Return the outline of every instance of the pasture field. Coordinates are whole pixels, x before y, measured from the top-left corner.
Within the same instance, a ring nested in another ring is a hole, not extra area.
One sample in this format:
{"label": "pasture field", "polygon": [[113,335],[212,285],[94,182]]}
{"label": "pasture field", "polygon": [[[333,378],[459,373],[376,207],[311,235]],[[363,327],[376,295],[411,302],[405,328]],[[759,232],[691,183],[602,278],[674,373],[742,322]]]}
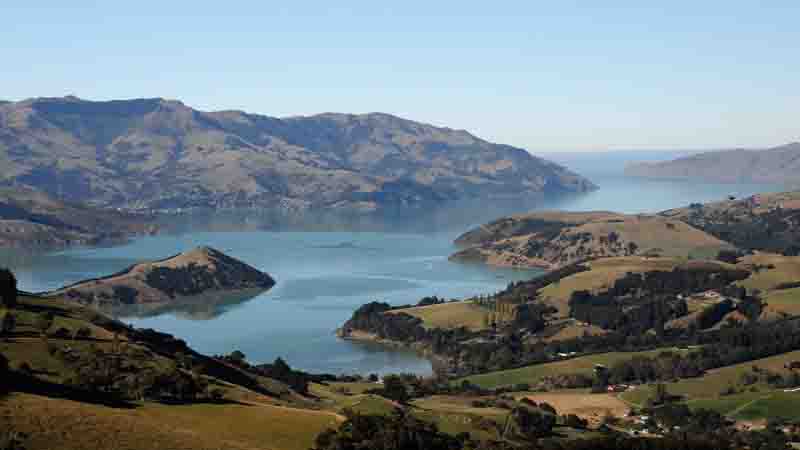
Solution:
{"label": "pasture field", "polygon": [[790,315],[800,315],[800,288],[793,288],[795,289],[777,290],[771,291],[764,296],[764,300],[767,304],[766,313],[772,312],[780,314],[782,313]]}
{"label": "pasture field", "polygon": [[[666,384],[669,394],[682,396],[690,407],[712,409],[724,414],[747,420],[754,418],[764,418],[779,415],[785,415],[783,402],[800,409],[800,392],[784,394],[782,390],[776,390],[763,382],[747,385],[742,383],[742,376],[753,371],[753,367],[763,370],[785,374],[788,371],[784,367],[787,362],[800,360],[800,351],[788,353],[713,370],[699,378],[681,380]],[[641,386],[636,389],[621,394],[620,398],[632,405],[640,407],[652,396],[653,386]],[[732,387],[737,393],[722,396],[722,392]],[[762,405],[776,405],[774,411]],[[746,412],[747,417],[739,417]]]}
{"label": "pasture field", "polygon": [[746,404],[741,407],[734,413],[734,418],[742,420],[757,420],[755,419],[774,417],[794,421],[800,420],[800,392],[791,392],[777,391],[768,395]]}
{"label": "pasture field", "polygon": [[651,258],[636,256],[598,259],[589,263],[591,270],[574,274],[556,283],[552,283],[541,290],[540,295],[543,300],[557,309],[560,317],[568,317],[569,313],[568,303],[572,293],[579,290],[585,290],[596,292],[608,289],[617,280],[623,277],[628,272],[638,273],[656,270],[670,271],[686,260],[678,258]]}
{"label": "pasture field", "polygon": [[14,392],[0,404],[0,428],[7,427],[27,434],[26,447],[31,450],[50,449],[57,443],[60,450],[81,450],[87,448],[117,450],[149,450],[155,448],[167,448],[177,450],[216,450],[222,448],[245,450],[269,448],[276,450],[308,450],[320,431],[337,426],[342,417],[332,413],[258,404],[213,404],[167,405],[145,403],[129,408],[115,408]]}
{"label": "pasture field", "polygon": [[705,408],[713,410],[737,420],[750,421],[761,421],[771,418],[779,418],[793,421],[800,420],[800,392],[785,392],[781,390],[774,390],[770,391],[749,392],[713,399],[702,399],[686,402],[693,409]]}
{"label": "pasture field", "polygon": [[753,266],[757,265],[761,267],[758,271],[753,273],[750,277],[736,284],[751,290],[757,289],[761,291],[767,306],[761,318],[768,318],[783,314],[796,315],[800,314],[800,288],[786,289],[776,289],[783,283],[800,282],[800,257],[790,257],[766,253],[758,253],[741,259],[738,265],[747,266]]}
{"label": "pasture field", "polygon": [[423,325],[428,328],[433,328],[452,329],[461,327],[465,327],[474,331],[478,331],[486,328],[488,315],[489,311],[470,301],[460,301],[427,306],[407,308],[403,309],[390,311],[389,313],[405,313],[423,320]]}
{"label": "pasture field", "polygon": [[589,421],[591,426],[598,426],[606,415],[621,417],[631,410],[629,406],[615,395],[605,393],[593,394],[585,390],[564,390],[560,391],[541,393],[523,393],[515,395],[516,398],[527,398],[537,403],[545,402],[551,405],[561,414],[574,414]]}
{"label": "pasture field", "polygon": [[469,376],[457,381],[467,380],[483,388],[494,388],[519,384],[534,384],[547,376],[552,376],[562,374],[581,374],[592,375],[595,365],[599,364],[612,367],[617,362],[628,360],[637,356],[653,356],[663,351],[680,351],[674,348],[667,348],[649,351],[639,352],[616,352],[597,354],[578,357],[565,360],[507,370],[492,372],[484,374]]}
{"label": "pasture field", "polygon": [[453,435],[464,432],[468,432],[475,438],[485,440],[498,438],[496,429],[487,425],[491,423],[503,424],[511,411],[494,407],[482,408],[473,407],[471,402],[477,398],[450,396],[432,396],[413,401],[413,415],[421,420],[436,424],[440,430]]}
{"label": "pasture field", "polygon": [[[739,265],[756,265],[764,267],[746,279],[737,283],[738,284],[749,289],[759,289],[763,291],[770,291],[782,283],[796,281],[800,281],[800,257],[791,257],[766,253],[758,253],[753,255],[747,256],[740,260]],[[770,270],[769,266],[773,266]]]}

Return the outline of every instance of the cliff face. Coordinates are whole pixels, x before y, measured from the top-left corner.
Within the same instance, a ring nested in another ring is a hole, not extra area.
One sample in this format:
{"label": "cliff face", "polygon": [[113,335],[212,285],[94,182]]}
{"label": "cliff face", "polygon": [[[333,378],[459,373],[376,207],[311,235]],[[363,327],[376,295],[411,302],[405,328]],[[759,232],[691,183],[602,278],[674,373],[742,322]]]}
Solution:
{"label": "cliff face", "polygon": [[235,111],[201,112],[176,101],[157,99],[93,102],[69,97],[36,99],[0,105],[0,182],[28,185],[64,199],[115,207],[163,209],[182,208],[268,208],[300,210],[322,207],[370,210],[388,207],[439,204],[457,199],[490,196],[586,191],[595,187],[587,180],[558,165],[533,156],[522,149],[489,143],[463,131],[423,124],[385,114],[329,114],[281,119]]}
{"label": "cliff face", "polygon": [[113,308],[122,306],[177,303],[187,299],[199,297],[209,299],[243,291],[266,291],[276,284],[270,276],[240,261],[230,257],[212,248],[201,247],[191,251],[158,261],[137,264],[119,273],[103,278],[84,281],[60,289],[50,295],[62,295],[67,299],[102,308]]}

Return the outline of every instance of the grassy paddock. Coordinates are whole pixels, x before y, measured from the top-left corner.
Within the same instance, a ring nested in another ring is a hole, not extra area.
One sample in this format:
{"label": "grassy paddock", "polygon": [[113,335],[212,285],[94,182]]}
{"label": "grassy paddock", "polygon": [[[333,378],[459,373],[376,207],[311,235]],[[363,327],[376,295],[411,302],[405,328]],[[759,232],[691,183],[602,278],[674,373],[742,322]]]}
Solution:
{"label": "grassy paddock", "polygon": [[330,413],[262,405],[233,404],[229,405],[199,404],[180,406],[171,406],[146,403],[131,409],[118,409],[89,404],[25,394],[13,394],[0,404],[0,428],[7,427],[29,434],[25,447],[31,450],[52,449],[56,441],[60,450],[86,449],[145,450],[160,448],[179,450],[204,449],[213,450],[224,448],[245,450],[267,448],[278,450],[308,450],[319,432],[330,427],[336,427],[341,418]]}
{"label": "grassy paddock", "polygon": [[469,301],[462,301],[419,307],[408,308],[389,312],[392,313],[405,313],[417,317],[423,321],[425,327],[430,328],[436,328],[451,329],[461,327],[465,327],[476,332],[486,327],[486,320],[489,311]]}
{"label": "grassy paddock", "polygon": [[[785,364],[790,361],[800,360],[800,351],[788,353],[713,370],[700,378],[680,380],[676,382],[666,384],[669,394],[682,396],[691,407],[712,409],[724,414],[734,413],[740,408],[755,400],[772,396],[777,392],[769,386],[762,383],[746,386],[741,383],[742,375],[751,371],[754,366],[774,372],[786,373]],[[635,406],[642,406],[653,395],[652,386],[642,386],[637,389],[621,394],[621,399]],[[732,386],[737,393],[730,395],[721,395],[723,391]],[[800,399],[800,394],[789,399]],[[800,408],[800,402],[795,404]]]}
{"label": "grassy paddock", "polygon": [[628,272],[638,273],[657,270],[669,271],[676,267],[686,260],[678,258],[648,258],[636,256],[627,257],[604,258],[588,263],[592,270],[575,274],[556,283],[550,284],[541,290],[541,298],[559,310],[559,315],[566,318],[569,314],[568,302],[572,293],[579,290],[585,290],[596,292],[608,289],[617,280],[623,277]]}
{"label": "grassy paddock", "polygon": [[547,376],[563,374],[592,374],[596,364],[611,366],[618,362],[625,361],[637,356],[654,356],[663,351],[679,351],[672,348],[641,352],[615,352],[598,354],[579,357],[566,360],[542,364],[472,376],[463,378],[483,388],[494,388],[519,384],[534,384]]}

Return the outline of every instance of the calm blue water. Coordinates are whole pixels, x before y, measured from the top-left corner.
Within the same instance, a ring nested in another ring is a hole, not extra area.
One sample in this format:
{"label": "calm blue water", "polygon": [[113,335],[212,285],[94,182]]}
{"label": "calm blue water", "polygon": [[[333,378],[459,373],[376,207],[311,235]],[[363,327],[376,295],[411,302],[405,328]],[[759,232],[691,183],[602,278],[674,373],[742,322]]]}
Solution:
{"label": "calm blue water", "polygon": [[410,371],[420,373],[430,372],[430,363],[409,352],[387,350],[376,346],[353,343],[337,339],[333,333],[361,304],[375,300],[398,304],[414,303],[426,295],[460,298],[499,290],[511,281],[533,277],[536,272],[449,263],[446,257],[455,250],[451,243],[456,233],[412,234],[330,232],[230,232],[226,233],[202,233],[144,238],[125,246],[110,248],[70,250],[61,253],[8,262],[16,271],[22,289],[30,291],[48,290],[79,280],[113,272],[140,260],[160,258],[201,245],[210,245],[271,274],[279,282],[273,289],[245,303],[214,311],[177,312],[150,318],[124,319],[138,327],[150,327],[172,333],[188,341],[193,348],[208,354],[226,353],[239,348],[254,362],[268,362],[281,355],[293,366],[316,372],[358,373]]}
{"label": "calm blue water", "polygon": [[130,244],[114,248],[76,249],[47,255],[0,255],[0,264],[9,266],[16,272],[23,290],[41,291],[120,270],[140,260],[161,258],[202,245],[212,246],[271,274],[279,282],[273,290],[241,304],[173,312],[149,318],[125,318],[138,327],[151,327],[177,335],[201,352],[217,354],[239,349],[253,362],[268,362],[281,355],[292,365],[308,371],[344,373],[430,372],[430,363],[412,353],[338,340],[333,333],[360,305],[376,299],[394,304],[414,303],[428,294],[456,298],[495,292],[511,281],[533,277],[536,272],[449,263],[446,257],[453,252],[452,239],[473,225],[504,215],[533,209],[608,210],[631,213],[659,211],[688,204],[782,189],[773,185],[728,185],[642,180],[621,177],[622,156],[599,159],[592,154],[563,161],[602,187],[598,192],[555,200],[499,204],[473,205],[470,210],[439,210],[422,228],[438,227],[439,231],[410,234],[391,232],[191,232],[179,235],[144,238]]}

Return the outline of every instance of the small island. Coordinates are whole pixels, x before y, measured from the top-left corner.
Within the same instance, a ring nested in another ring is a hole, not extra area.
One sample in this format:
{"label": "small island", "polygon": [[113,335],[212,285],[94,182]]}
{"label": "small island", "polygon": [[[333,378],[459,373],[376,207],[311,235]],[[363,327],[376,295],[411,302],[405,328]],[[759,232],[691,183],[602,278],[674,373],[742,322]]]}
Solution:
{"label": "small island", "polygon": [[275,286],[275,280],[269,275],[215,249],[208,247],[199,247],[192,250],[157,261],[139,263],[119,272],[106,277],[82,281],[42,295],[61,297],[83,304],[106,310],[117,310],[133,307],[155,309],[187,303],[216,302],[232,297],[253,296]]}

